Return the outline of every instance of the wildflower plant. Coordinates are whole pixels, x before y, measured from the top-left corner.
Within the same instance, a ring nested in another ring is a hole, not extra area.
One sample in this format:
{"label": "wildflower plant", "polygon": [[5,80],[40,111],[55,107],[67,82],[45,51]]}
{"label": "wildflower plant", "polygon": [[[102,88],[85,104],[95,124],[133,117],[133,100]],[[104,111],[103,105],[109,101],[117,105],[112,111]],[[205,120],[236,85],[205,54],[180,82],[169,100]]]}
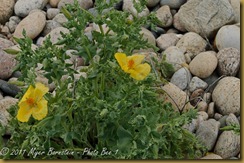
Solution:
{"label": "wildflower plant", "polygon": [[[17,40],[21,48],[16,57],[20,64],[16,69],[22,71],[22,76],[18,79],[25,83],[30,89],[24,88],[23,93],[19,94],[20,103],[9,110],[12,117],[7,128],[11,136],[5,145],[15,153],[8,152],[3,158],[8,159],[170,159],[199,158],[204,152],[204,148],[193,135],[181,127],[196,117],[196,110],[190,110],[181,114],[175,111],[170,103],[165,103],[161,95],[160,86],[166,82],[163,78],[165,73],[160,71],[165,67],[165,60],[160,61],[149,56],[149,60],[145,59],[143,55],[139,54],[132,55],[135,50],[151,48],[157,52],[157,48],[147,42],[139,32],[144,25],[150,25],[153,29],[153,22],[157,21],[153,13],[144,18],[133,17],[132,21],[128,19],[129,13],[116,10],[113,6],[119,0],[95,1],[96,15],[79,7],[77,2],[62,9],[68,20],[66,26],[71,32],[62,34],[63,38],[53,45],[48,38],[42,46],[35,50],[31,49],[31,40],[27,38]],[[55,89],[47,94],[47,89],[36,82],[36,69],[41,62],[42,75],[55,85]],[[72,64],[65,62],[70,56],[66,54],[66,50],[74,50],[73,55],[84,58],[85,66],[78,70],[75,62]],[[97,25],[99,30],[93,30],[89,37],[84,29],[91,23]],[[31,114],[23,113],[22,102],[30,108]],[[142,10],[144,6],[137,3],[137,9]],[[37,113],[34,106],[40,106]],[[35,114],[41,112],[39,116]],[[107,29],[102,28],[106,25]]]}

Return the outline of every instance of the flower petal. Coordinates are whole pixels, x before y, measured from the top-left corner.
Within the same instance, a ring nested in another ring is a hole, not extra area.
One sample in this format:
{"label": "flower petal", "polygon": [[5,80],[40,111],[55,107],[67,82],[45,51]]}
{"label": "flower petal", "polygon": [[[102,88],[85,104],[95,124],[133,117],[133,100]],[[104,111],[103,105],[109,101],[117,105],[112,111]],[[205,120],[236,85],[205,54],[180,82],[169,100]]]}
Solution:
{"label": "flower petal", "polygon": [[19,105],[19,109],[17,115],[17,119],[21,122],[27,122],[29,119],[31,115],[33,110],[29,104],[28,106],[28,103],[24,101],[25,102],[21,102],[17,105]]}
{"label": "flower petal", "polygon": [[43,97],[37,104],[37,105],[34,109],[32,113],[32,115],[35,119],[40,120],[46,117],[47,113],[48,113],[47,104],[48,103],[47,100],[46,101]]}
{"label": "flower petal", "polygon": [[134,70],[130,71],[130,76],[135,79],[137,80],[141,80],[145,79],[148,75],[150,73],[151,69],[150,65],[146,63],[142,64],[141,64],[135,67]]}
{"label": "flower petal", "polygon": [[43,96],[49,91],[49,88],[44,85],[45,84],[40,83],[36,83],[36,86],[34,91],[33,98],[34,98],[36,102],[40,101]]}
{"label": "flower petal", "polygon": [[139,65],[140,64],[141,64],[145,57],[144,55],[136,54],[135,55],[129,56],[127,58],[127,63],[129,60],[133,60],[134,62],[134,67],[133,68]]}
{"label": "flower petal", "polygon": [[116,52],[115,57],[120,66],[123,70],[126,68],[127,64],[127,59],[125,58],[127,58],[125,53],[117,53]]}
{"label": "flower petal", "polygon": [[34,90],[34,88],[31,84],[22,98],[19,103],[23,102],[24,101],[28,98],[29,98],[31,94]]}

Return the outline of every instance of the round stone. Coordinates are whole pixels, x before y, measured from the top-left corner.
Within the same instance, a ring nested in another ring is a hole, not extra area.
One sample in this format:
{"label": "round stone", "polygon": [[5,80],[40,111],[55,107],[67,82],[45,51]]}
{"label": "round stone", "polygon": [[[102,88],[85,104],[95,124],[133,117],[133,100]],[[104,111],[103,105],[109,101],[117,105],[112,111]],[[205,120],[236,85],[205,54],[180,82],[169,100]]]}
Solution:
{"label": "round stone", "polygon": [[222,49],[217,53],[218,63],[217,69],[220,75],[232,76],[236,76],[237,73],[240,67],[241,62],[240,57],[240,51],[234,48],[226,48]]}
{"label": "round stone", "polygon": [[213,153],[209,154],[201,158],[202,159],[209,159],[207,160],[216,159],[224,159],[222,157]]}
{"label": "round stone", "polygon": [[49,0],[49,5],[50,3],[51,7],[56,8],[57,7],[59,2],[61,1],[59,0]]}
{"label": "round stone", "polygon": [[4,80],[9,78],[13,72],[15,67],[17,63],[17,62],[12,55],[10,55],[6,53],[2,50],[0,48],[0,79],[4,79]]}
{"label": "round stone", "polygon": [[214,90],[213,89],[212,98],[213,102],[215,102],[217,109],[222,115],[228,115],[231,113],[232,113],[238,116],[239,114],[240,116],[240,79],[239,79],[235,77],[224,77],[224,78],[220,80]]}
{"label": "round stone", "polygon": [[199,78],[195,76],[195,78],[194,76],[190,82],[189,87],[189,91],[192,92],[196,90],[197,89],[203,89],[203,90],[207,88],[208,86],[208,84]]}
{"label": "round stone", "polygon": [[[79,4],[81,8],[85,9],[89,9],[90,8],[93,6],[93,1],[91,0],[78,0],[78,4]],[[60,0],[60,2],[58,3],[58,7],[60,10],[63,6],[64,8],[66,4],[74,4],[74,0]]]}
{"label": "round stone", "polygon": [[147,5],[148,7],[152,7],[156,6],[159,2],[161,0],[147,0]]}
{"label": "round stone", "polygon": [[176,35],[178,34],[170,33],[166,33],[168,34],[163,34],[159,37],[156,39],[157,46],[161,49],[159,50],[164,50],[171,46],[175,46],[176,44],[179,40],[180,38]]}
{"label": "round stone", "polygon": [[171,8],[176,9],[180,8],[182,4],[183,5],[186,1],[187,0],[161,0],[160,3],[161,6],[166,5],[167,5]]}
{"label": "round stone", "polygon": [[218,61],[216,55],[217,54],[213,51],[206,51],[208,52],[203,52],[199,54],[191,61],[189,65],[190,71],[192,74],[200,78],[206,78],[210,76],[214,71],[216,69]]}
{"label": "round stone", "polygon": [[172,25],[173,21],[173,17],[170,11],[170,10],[169,6],[166,5],[161,7],[156,11],[156,16],[160,22],[160,24],[157,24],[161,27],[168,27]]}
{"label": "round stone", "polygon": [[192,76],[190,72],[187,68],[181,68],[175,72],[171,78],[170,82],[177,86],[178,87],[182,90],[185,90],[188,86],[191,80]]}
{"label": "round stone", "polygon": [[0,0],[0,24],[5,24],[11,16],[12,15],[15,3],[15,0]]}
{"label": "round stone", "polygon": [[[149,15],[150,12],[148,8],[146,6],[139,14],[138,12],[134,6],[134,0],[123,0],[123,11],[126,11],[132,14],[133,16],[141,18],[139,17],[143,17]],[[135,3],[139,3],[139,0],[135,0]]]}

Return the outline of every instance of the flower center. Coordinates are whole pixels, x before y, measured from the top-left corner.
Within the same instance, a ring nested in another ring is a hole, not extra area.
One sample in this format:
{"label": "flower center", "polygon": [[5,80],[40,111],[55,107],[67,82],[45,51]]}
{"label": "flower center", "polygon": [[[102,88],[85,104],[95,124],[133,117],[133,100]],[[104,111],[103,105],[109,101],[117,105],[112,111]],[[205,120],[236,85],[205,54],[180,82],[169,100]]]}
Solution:
{"label": "flower center", "polygon": [[32,106],[33,104],[34,106],[35,100],[33,98],[29,98],[26,100],[28,104]]}
{"label": "flower center", "polygon": [[132,59],[128,61],[128,65],[129,69],[132,69],[134,65],[134,61]]}

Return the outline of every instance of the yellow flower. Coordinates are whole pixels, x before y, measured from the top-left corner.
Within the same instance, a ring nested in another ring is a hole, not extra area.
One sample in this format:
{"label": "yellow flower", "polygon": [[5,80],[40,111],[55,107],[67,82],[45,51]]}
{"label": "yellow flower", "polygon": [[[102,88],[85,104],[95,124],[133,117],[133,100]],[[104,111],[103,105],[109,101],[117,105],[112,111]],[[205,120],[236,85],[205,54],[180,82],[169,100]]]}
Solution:
{"label": "yellow flower", "polygon": [[19,108],[17,115],[17,119],[21,122],[27,122],[32,114],[35,119],[40,120],[47,116],[48,111],[47,108],[47,103],[48,103],[43,96],[48,92],[48,88],[44,85],[40,83],[36,83],[35,88],[31,85],[26,92],[18,104]]}
{"label": "yellow flower", "polygon": [[151,68],[149,64],[145,63],[142,64],[141,62],[143,61],[145,57],[144,55],[140,55],[138,54],[130,56],[126,56],[126,54],[122,53],[116,53],[115,56],[116,59],[123,71],[130,74],[131,77],[137,80],[142,80],[147,77],[151,70]]}

